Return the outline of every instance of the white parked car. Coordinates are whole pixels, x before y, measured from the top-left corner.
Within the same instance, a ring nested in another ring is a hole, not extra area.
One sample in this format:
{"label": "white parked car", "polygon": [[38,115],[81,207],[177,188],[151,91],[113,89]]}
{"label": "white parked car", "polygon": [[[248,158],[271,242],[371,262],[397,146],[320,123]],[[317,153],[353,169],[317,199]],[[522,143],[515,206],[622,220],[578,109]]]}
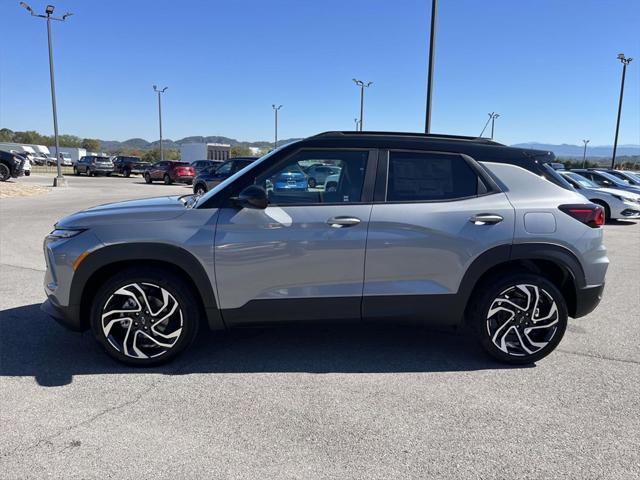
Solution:
{"label": "white parked car", "polygon": [[640,195],[632,192],[613,188],[602,188],[587,178],[577,173],[570,171],[562,171],[558,171],[575,189],[589,200],[604,207],[607,220],[614,219],[640,219]]}

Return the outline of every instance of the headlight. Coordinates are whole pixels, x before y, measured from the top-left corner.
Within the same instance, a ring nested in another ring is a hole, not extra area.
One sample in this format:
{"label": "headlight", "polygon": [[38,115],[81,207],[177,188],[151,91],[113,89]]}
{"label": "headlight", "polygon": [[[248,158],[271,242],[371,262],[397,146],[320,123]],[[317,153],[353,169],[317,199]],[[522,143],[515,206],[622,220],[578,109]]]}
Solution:
{"label": "headlight", "polygon": [[71,238],[81,233],[85,229],[54,229],[48,236],[49,238],[54,239],[64,239]]}

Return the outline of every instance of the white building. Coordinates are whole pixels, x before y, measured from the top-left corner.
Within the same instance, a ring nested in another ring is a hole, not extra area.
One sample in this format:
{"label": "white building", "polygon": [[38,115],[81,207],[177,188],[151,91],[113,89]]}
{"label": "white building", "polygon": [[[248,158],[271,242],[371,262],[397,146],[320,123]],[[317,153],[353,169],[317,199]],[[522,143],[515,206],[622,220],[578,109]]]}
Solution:
{"label": "white building", "polygon": [[212,143],[185,143],[180,146],[181,161],[192,162],[198,160],[225,160],[229,159],[231,144]]}

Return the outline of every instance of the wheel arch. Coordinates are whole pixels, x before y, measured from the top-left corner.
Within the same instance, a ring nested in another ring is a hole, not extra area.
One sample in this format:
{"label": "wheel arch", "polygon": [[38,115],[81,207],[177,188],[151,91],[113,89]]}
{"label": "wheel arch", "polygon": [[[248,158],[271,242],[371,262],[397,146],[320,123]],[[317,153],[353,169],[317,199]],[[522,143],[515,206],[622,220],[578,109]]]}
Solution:
{"label": "wheel arch", "polygon": [[215,297],[212,285],[203,266],[191,253],[180,247],[166,244],[144,243],[129,243],[106,246],[91,253],[79,266],[74,275],[71,287],[70,304],[79,306],[80,322],[82,327],[87,329],[89,322],[89,311],[92,297],[91,295],[105,279],[123,269],[134,266],[152,266],[167,269],[180,276],[191,288],[207,321],[209,328],[213,330],[225,328]]}
{"label": "wheel arch", "polygon": [[584,271],[577,257],[567,248],[556,244],[540,243],[505,245],[493,248],[479,256],[470,266],[464,276],[458,293],[463,297],[465,308],[465,317],[472,298],[484,284],[501,273],[518,271],[537,274],[542,276],[556,285],[565,298],[570,316],[576,315],[578,290],[586,286]]}

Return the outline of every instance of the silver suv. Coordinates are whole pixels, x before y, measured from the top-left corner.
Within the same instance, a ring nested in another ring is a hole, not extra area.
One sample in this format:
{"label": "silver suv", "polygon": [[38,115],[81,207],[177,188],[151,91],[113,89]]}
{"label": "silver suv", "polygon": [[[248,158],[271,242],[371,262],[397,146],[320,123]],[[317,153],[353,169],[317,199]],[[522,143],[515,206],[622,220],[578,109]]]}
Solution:
{"label": "silver suv", "polygon": [[[89,328],[112,357],[132,365],[153,365],[171,359],[189,346],[202,326],[216,330],[275,322],[310,322],[315,320],[409,322],[443,326],[469,326],[489,354],[506,363],[531,363],[544,357],[556,347],[565,332],[568,317],[581,317],[595,309],[601,297],[608,261],[602,241],[604,217],[603,207],[588,202],[540,160],[553,161],[553,154],[507,147],[487,140],[462,137],[390,133],[329,132],[281,147],[244,168],[202,196],[166,197],[122,202],[90,208],[60,220],[43,244],[47,266],[45,287],[48,298],[42,309],[75,331]],[[331,189],[317,182],[302,182],[282,174],[294,168],[304,173],[313,164],[331,165],[339,174]]]}

